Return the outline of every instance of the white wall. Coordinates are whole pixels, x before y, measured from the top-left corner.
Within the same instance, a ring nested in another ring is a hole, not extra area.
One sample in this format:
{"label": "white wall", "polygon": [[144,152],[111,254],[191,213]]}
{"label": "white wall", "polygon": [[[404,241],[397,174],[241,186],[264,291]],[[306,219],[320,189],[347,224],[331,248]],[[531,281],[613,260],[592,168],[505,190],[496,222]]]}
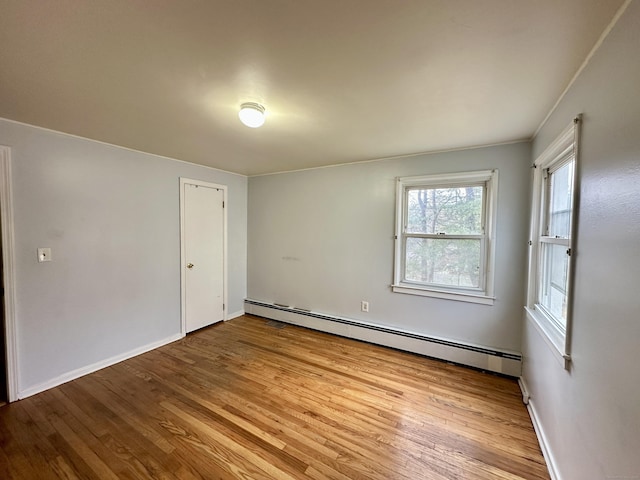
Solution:
{"label": "white wall", "polygon": [[[508,145],[349,165],[249,178],[248,297],[255,300],[273,302],[463,342],[519,352],[521,343],[521,312],[524,299],[524,275],[528,218],[522,213],[528,210],[530,147],[528,143]],[[395,199],[395,177],[403,176],[479,170],[499,168],[499,187],[495,290],[497,299],[494,306],[489,306],[390,292],[393,275]],[[360,312],[360,300],[370,301],[370,314]]]}
{"label": "white wall", "polygon": [[640,156],[640,3],[634,0],[534,141],[533,152],[536,156],[553,140],[577,113],[583,112],[580,205],[577,237],[574,330],[571,347],[573,360],[571,372],[565,371],[535,328],[525,320],[524,345],[524,380],[530,392],[534,408],[561,479],[640,479],[640,313]]}
{"label": "white wall", "polygon": [[[246,288],[246,237],[247,177],[124,149],[7,121],[0,119],[0,144],[12,147],[15,234],[17,343],[20,393],[37,387],[69,373],[177,335],[180,331],[180,277],[179,176],[229,185],[228,215],[229,313],[242,311]],[[36,247],[51,247],[53,262],[37,263]]]}

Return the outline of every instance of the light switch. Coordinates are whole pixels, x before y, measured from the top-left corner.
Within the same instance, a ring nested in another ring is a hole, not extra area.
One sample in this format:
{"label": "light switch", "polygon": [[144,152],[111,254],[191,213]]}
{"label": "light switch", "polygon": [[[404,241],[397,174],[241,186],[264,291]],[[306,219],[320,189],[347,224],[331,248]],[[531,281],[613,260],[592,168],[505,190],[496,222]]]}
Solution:
{"label": "light switch", "polygon": [[39,248],[37,249],[38,255],[38,262],[47,262],[52,260],[51,252],[51,248]]}

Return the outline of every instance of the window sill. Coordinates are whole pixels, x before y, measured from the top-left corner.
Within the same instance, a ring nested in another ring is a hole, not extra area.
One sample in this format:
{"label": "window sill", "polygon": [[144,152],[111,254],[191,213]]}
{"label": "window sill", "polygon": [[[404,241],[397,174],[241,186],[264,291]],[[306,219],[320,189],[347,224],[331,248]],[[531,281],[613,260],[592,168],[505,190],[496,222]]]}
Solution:
{"label": "window sill", "polygon": [[571,359],[569,355],[565,353],[565,335],[547,319],[544,314],[543,314],[534,308],[526,307],[525,308],[527,319],[531,322],[538,331],[554,355],[555,358],[568,370]]}
{"label": "window sill", "polygon": [[399,284],[401,285],[391,285],[392,291],[398,293],[417,295],[472,303],[487,305],[494,305],[495,297],[488,296],[479,294],[460,292],[446,291],[422,287],[405,285]]}

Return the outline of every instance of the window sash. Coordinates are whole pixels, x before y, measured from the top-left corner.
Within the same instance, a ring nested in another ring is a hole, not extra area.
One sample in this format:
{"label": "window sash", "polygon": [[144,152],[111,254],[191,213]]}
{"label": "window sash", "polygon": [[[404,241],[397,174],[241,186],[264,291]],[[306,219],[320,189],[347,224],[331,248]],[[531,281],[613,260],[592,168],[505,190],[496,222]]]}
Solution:
{"label": "window sash", "polygon": [[[430,233],[432,234],[412,231],[409,231],[409,196],[410,192],[418,190],[456,189],[482,187],[482,200],[480,216],[480,232],[476,234],[484,234],[486,230],[486,213],[487,203],[488,181],[482,181],[478,182],[474,182],[422,184],[410,185],[404,187],[403,194],[403,234],[410,235],[447,235],[447,232]],[[469,234],[459,234],[462,235],[471,235]]]}
{"label": "window sash", "polygon": [[[552,162],[551,166],[544,169],[544,174],[542,180],[544,185],[543,192],[543,197],[541,200],[543,207],[543,221],[542,236],[550,236],[553,215],[561,213],[569,213],[569,223],[566,238],[570,238],[573,220],[573,198],[575,195],[575,154],[572,148],[570,151],[564,151],[561,157]],[[569,207],[562,210],[552,210],[553,196],[552,188],[553,184],[552,180],[559,170],[572,163],[573,163],[569,188],[571,191],[571,201]],[[555,238],[563,238],[561,237],[555,236]]]}
{"label": "window sash", "polygon": [[[475,292],[477,293],[484,292],[486,287],[487,240],[485,235],[450,235],[414,234],[404,234],[402,240],[403,245],[402,250],[402,273],[401,282],[411,285],[432,287],[449,290]],[[480,242],[479,251],[479,259],[478,286],[468,286],[450,283],[445,283],[434,281],[430,282],[413,280],[408,278],[407,269],[407,259],[408,253],[407,244],[408,240],[413,238],[426,239],[432,239],[437,241],[452,240],[476,240]]]}
{"label": "window sash", "polygon": [[[540,242],[538,292],[536,307],[543,311],[558,329],[564,334],[566,331],[567,315],[568,311],[570,274],[571,267],[570,257],[568,253],[569,241],[562,238],[563,242],[556,241],[548,242]],[[554,254],[553,250],[559,247],[560,252],[563,256],[561,261],[554,261]],[[559,270],[564,270],[559,283],[554,274]],[[561,311],[559,315],[557,305],[559,300],[562,304],[560,308]]]}

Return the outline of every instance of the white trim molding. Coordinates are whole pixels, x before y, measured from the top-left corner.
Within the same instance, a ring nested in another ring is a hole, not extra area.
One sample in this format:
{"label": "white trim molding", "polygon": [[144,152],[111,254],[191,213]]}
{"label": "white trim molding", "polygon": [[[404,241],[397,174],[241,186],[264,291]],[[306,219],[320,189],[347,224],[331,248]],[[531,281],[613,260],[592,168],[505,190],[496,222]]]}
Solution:
{"label": "white trim molding", "polygon": [[14,244],[14,226],[11,163],[11,149],[6,146],[0,146],[0,214],[2,242],[2,254],[4,297],[4,310],[6,357],[7,389],[8,402],[12,402],[18,399],[18,371],[17,348],[17,328],[15,308],[16,302],[15,279]]}
{"label": "white trim molding", "polygon": [[528,307],[525,307],[525,312],[526,320],[532,323],[549,348],[553,355],[553,357],[561,363],[566,370],[570,367],[566,364],[571,358],[564,354],[564,336],[551,321],[541,321],[541,312],[537,312]]}
{"label": "white trim molding", "polygon": [[231,320],[240,317],[245,314],[245,311],[243,310],[239,310],[241,311],[238,311],[228,314],[225,320]]}
{"label": "white trim molding", "polygon": [[530,395],[525,381],[523,377],[519,377],[518,382],[523,397],[523,401],[526,406],[530,417],[544,458],[546,462],[548,471],[552,480],[561,480],[557,464],[553,455],[546,435],[543,429],[539,416],[535,407],[535,402]]}
{"label": "white trim molding", "polygon": [[418,286],[398,285],[391,285],[393,293],[401,293],[432,297],[458,301],[488,305],[493,305],[495,301],[495,297],[463,292],[454,292],[442,291],[432,288],[426,288]]}
{"label": "white trim molding", "polygon": [[18,398],[23,399],[28,397],[58,386],[86,375],[116,364],[123,361],[137,356],[168,344],[183,338],[182,334],[176,334],[162,340],[145,345],[134,349],[128,352],[123,353],[75,370],[65,373],[47,381],[28,388],[19,392]]}
{"label": "white trim molding", "polygon": [[520,353],[464,343],[381,325],[279,305],[250,299],[245,299],[245,309],[247,313],[328,333],[389,347],[459,364],[518,378],[521,374],[522,357]]}

